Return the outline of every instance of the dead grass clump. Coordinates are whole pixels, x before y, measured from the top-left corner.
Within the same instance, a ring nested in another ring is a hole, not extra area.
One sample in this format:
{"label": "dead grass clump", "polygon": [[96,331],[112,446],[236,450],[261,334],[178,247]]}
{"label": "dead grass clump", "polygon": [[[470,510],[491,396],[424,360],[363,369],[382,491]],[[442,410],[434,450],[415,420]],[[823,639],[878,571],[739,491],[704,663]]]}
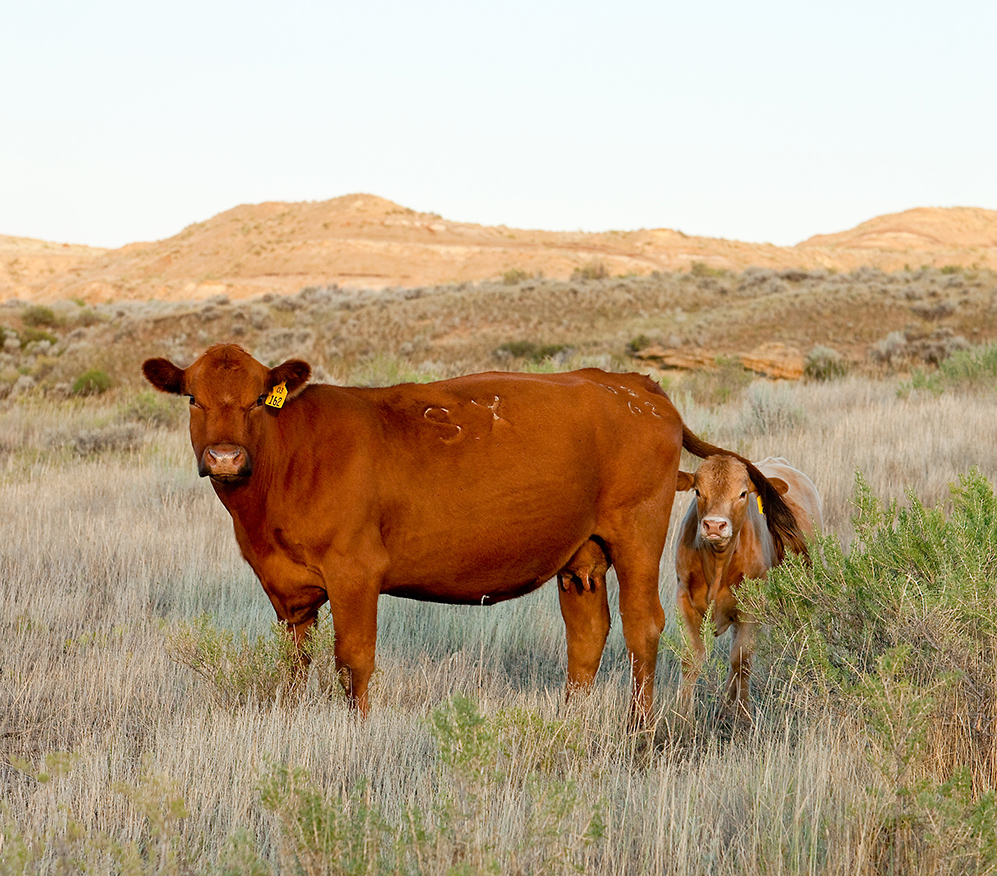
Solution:
{"label": "dead grass clump", "polygon": [[885,366],[895,371],[916,364],[938,365],[957,352],[968,350],[971,346],[965,337],[955,335],[950,328],[940,328],[927,333],[912,329],[892,332],[869,348],[868,355],[871,361]]}
{"label": "dead grass clump", "polygon": [[806,415],[804,409],[796,400],[795,394],[784,384],[775,384],[758,381],[748,386],[742,406],[740,430],[747,434],[769,436],[790,431],[802,426]]}

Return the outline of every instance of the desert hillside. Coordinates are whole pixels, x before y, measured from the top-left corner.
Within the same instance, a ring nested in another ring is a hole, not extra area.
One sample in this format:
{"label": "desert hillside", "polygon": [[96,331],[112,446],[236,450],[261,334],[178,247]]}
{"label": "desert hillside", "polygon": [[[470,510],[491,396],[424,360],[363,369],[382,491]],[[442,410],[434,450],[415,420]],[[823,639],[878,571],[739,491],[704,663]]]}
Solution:
{"label": "desert hillside", "polygon": [[431,213],[420,213],[375,196],[356,194],[321,202],[273,203],[240,206],[188,227],[169,239],[108,250],[0,236],[0,299],[43,303],[75,299],[92,303],[133,300],[201,300],[224,294],[235,301],[270,292],[289,294],[309,286],[403,288],[500,278],[509,272],[563,279],[594,266],[609,275],[647,275],[657,271],[685,271],[693,267],[739,271],[748,267],[852,270],[865,265],[888,271],[925,266],[997,267],[997,212],[976,208],[923,208],[875,218],[849,231],[813,237],[791,248],[687,235],[678,230],[658,229],[593,233],[523,230],[450,221]]}

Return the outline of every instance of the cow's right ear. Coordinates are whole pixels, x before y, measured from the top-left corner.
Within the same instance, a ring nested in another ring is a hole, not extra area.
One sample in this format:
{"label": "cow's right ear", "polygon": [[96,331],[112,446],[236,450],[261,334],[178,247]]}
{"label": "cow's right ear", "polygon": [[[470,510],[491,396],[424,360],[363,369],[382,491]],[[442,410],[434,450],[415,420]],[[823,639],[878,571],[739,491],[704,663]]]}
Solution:
{"label": "cow's right ear", "polygon": [[677,487],[676,486],[677,491],[688,491],[694,488],[694,474],[679,470],[678,474]]}
{"label": "cow's right ear", "polygon": [[285,362],[271,370],[267,380],[266,390],[270,390],[282,383],[285,384],[288,397],[293,397],[307,382],[311,374],[310,365],[302,360],[292,359]]}
{"label": "cow's right ear", "polygon": [[183,394],[184,371],[165,358],[153,358],[145,361],[142,368],[145,378],[156,388],[161,391],[178,395]]}

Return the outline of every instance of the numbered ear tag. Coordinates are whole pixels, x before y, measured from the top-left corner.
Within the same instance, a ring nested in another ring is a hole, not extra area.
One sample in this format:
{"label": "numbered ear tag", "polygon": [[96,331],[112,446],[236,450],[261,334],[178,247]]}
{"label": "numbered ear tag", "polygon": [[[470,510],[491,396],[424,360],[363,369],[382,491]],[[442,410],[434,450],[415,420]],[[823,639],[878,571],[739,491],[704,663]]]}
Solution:
{"label": "numbered ear tag", "polygon": [[760,515],[764,515],[762,500],[760,495],[756,497],[757,499],[757,503],[758,511]]}
{"label": "numbered ear tag", "polygon": [[276,409],[280,409],[284,403],[287,397],[286,382],[281,382],[272,389],[265,400],[265,404]]}

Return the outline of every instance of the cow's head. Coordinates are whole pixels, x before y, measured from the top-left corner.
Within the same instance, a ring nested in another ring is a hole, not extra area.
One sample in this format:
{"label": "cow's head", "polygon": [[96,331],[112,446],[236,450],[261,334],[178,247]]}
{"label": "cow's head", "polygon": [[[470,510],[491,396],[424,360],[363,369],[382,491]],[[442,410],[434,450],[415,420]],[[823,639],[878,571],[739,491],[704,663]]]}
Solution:
{"label": "cow's head", "polygon": [[[691,490],[695,492],[699,525],[698,533],[702,542],[719,552],[726,551],[735,541],[746,519],[751,512],[752,504],[758,505],[758,490],[743,462],[731,456],[709,456],[700,466],[694,475],[680,470],[678,474],[678,490]],[[788,484],[780,478],[769,478],[768,483],[782,496],[788,491]]]}
{"label": "cow's head", "polygon": [[269,418],[279,415],[279,411],[265,403],[272,390],[284,383],[287,399],[301,391],[310,376],[310,366],[301,360],[290,360],[272,369],[265,367],[237,345],[217,345],[210,348],[185,370],[162,358],[149,359],[143,365],[143,374],[153,386],[164,392],[188,396],[190,400],[190,433],[200,476],[210,476],[216,483],[237,482],[252,474],[254,457]]}

